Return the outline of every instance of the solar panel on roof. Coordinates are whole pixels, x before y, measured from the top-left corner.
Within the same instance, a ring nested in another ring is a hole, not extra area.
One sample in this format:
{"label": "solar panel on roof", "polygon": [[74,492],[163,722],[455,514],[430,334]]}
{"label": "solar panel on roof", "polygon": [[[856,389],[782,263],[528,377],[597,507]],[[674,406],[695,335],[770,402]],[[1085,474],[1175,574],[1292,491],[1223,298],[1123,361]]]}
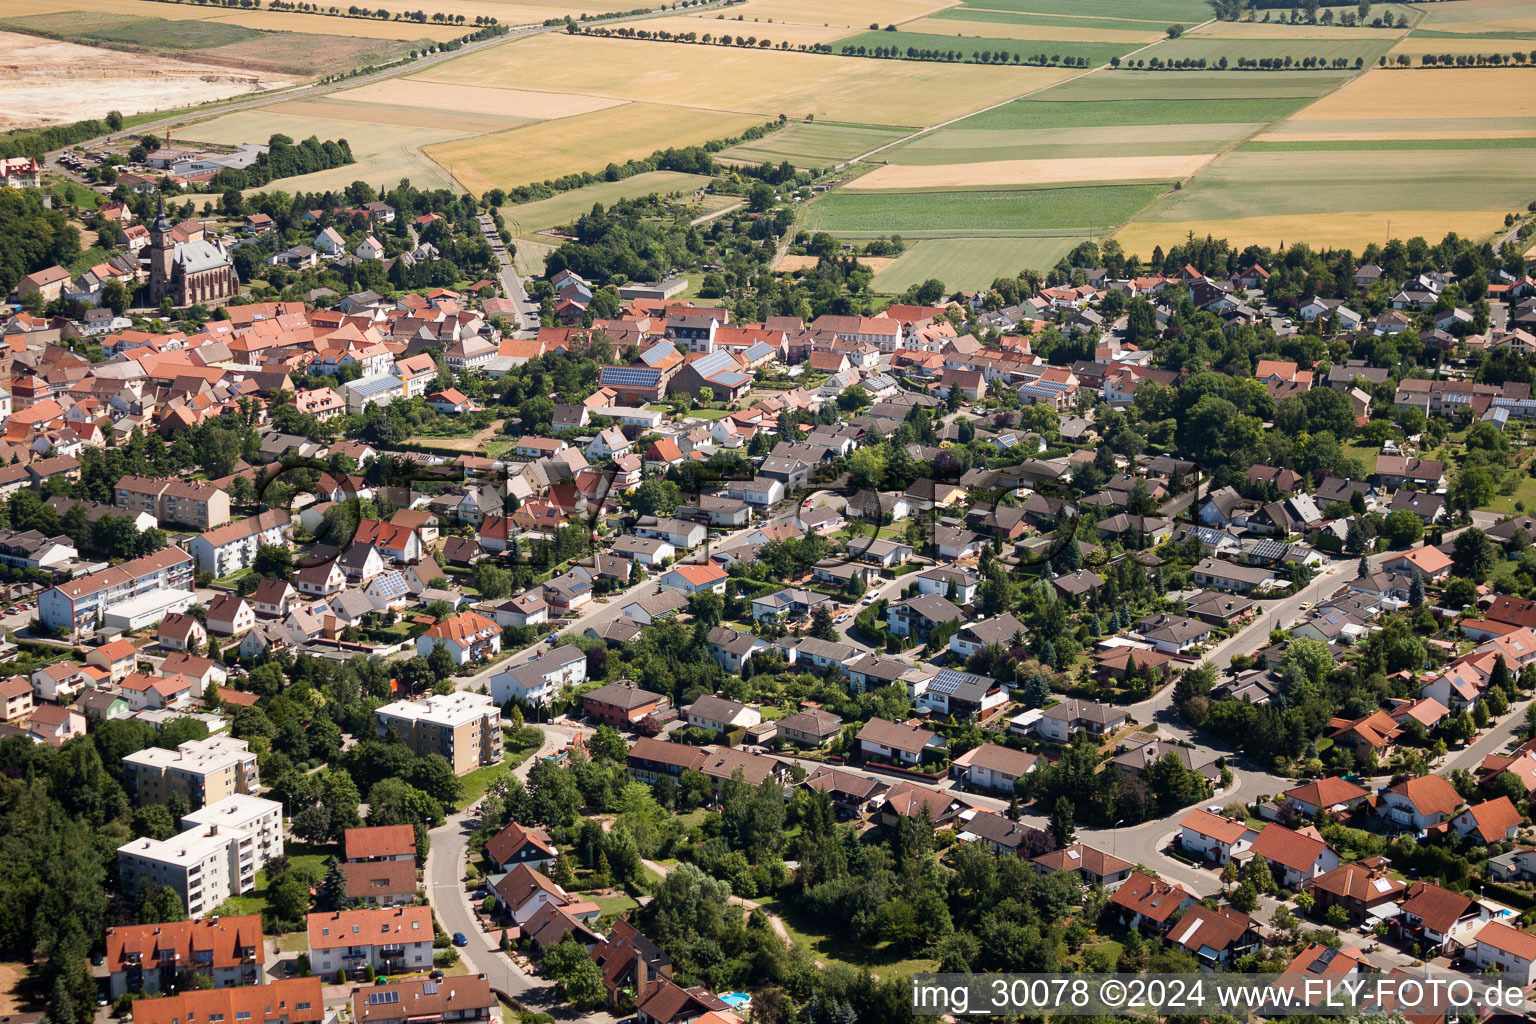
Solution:
{"label": "solar panel on roof", "polygon": [[391,1004],[398,1003],[399,999],[399,991],[375,991],[368,994],[368,1005],[374,1005]]}
{"label": "solar panel on roof", "polygon": [[601,382],[605,384],[611,383],[623,386],[634,386],[647,387],[656,385],[659,375],[659,371],[648,367],[605,367],[602,372]]}
{"label": "solar panel on roof", "polygon": [[435,995],[438,990],[438,985],[436,981],[430,980],[423,982],[422,989],[423,994],[428,995]]}

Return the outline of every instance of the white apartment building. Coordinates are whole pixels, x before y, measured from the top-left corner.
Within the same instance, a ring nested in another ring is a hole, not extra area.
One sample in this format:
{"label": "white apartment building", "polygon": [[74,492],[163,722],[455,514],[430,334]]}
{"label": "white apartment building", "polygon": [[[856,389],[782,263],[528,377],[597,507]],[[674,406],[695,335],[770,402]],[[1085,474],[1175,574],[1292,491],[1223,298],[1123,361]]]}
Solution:
{"label": "white apartment building", "polygon": [[213,572],[215,576],[222,577],[252,566],[260,546],[291,547],[293,534],[291,518],[285,510],[268,510],[253,516],[212,529],[192,538],[187,545],[199,571]]}
{"label": "white apartment building", "polygon": [[190,601],[194,578],[194,559],[179,548],[173,546],[153,554],[140,557],[110,568],[69,581],[45,591],[39,599],[39,617],[48,629],[90,630],[112,610],[143,596],[169,591],[185,593]]}
{"label": "white apartment building", "polygon": [[187,830],[165,841],[139,838],[117,849],[123,893],[133,898],[165,885],[178,892],[190,918],[200,918],[231,897],[254,889],[257,872],[283,849],[281,804],[260,798],[247,796],[232,799],[233,807],[214,805],[182,818]]}
{"label": "white apartment building", "polygon": [[447,759],[456,774],[461,775],[480,767],[501,762],[503,748],[499,705],[488,695],[460,691],[446,695],[432,694],[421,700],[400,700],[378,708],[375,713],[375,732],[381,739],[392,731],[420,757],[435,753]]}

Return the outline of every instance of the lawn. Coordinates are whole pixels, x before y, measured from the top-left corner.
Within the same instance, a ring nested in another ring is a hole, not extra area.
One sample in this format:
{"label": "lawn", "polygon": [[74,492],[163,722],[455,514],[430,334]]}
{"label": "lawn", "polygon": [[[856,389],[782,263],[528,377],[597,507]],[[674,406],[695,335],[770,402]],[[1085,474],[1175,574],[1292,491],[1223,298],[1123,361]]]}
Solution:
{"label": "lawn", "polygon": [[1288,116],[1306,104],[1306,97],[1243,97],[1228,99],[1190,99],[1172,103],[1164,99],[1141,99],[1064,101],[1053,99],[1058,90],[1052,90],[1033,98],[1019,100],[975,115],[957,123],[956,128],[981,130],[1058,129],[1077,127],[1241,123],[1270,123]]}
{"label": "lawn", "polygon": [[1500,515],[1512,515],[1516,513],[1515,502],[1522,502],[1525,510],[1529,511],[1536,508],[1536,479],[1524,474],[1515,492],[1509,495],[1498,494],[1485,508]]}
{"label": "lawn", "polygon": [[807,230],[889,232],[940,231],[955,235],[971,232],[1016,234],[1079,231],[1109,227],[1128,219],[1163,191],[1163,185],[1120,185],[1038,189],[926,191],[882,193],[834,192],[806,206],[800,218]]}
{"label": "lawn", "polygon": [[980,63],[1026,63],[1059,65],[1085,61],[1084,67],[1100,66],[1139,47],[1137,42],[1096,42],[1016,39],[967,34],[942,35],[899,31],[867,32],[832,44],[839,54],[853,48],[898,47],[900,51],[924,50],[954,53],[959,60],[976,60],[981,53],[991,53],[991,60]]}
{"label": "lawn", "polygon": [[719,153],[722,158],[759,162],[778,163],[788,159],[795,167],[821,167],[857,156],[898,140],[908,133],[905,129],[887,126],[846,124],[799,121],[791,124],[760,139],[741,143]]}
{"label": "lawn", "polygon": [[604,897],[595,897],[591,900],[600,907],[600,916],[611,919],[622,916],[635,909],[638,905],[636,900],[626,895],[617,895]]}
{"label": "lawn", "polygon": [[461,795],[457,806],[461,809],[478,801],[498,779],[507,774],[537,752],[542,744],[543,732],[532,727],[525,726],[523,731],[526,735],[520,742],[517,733],[507,732],[504,744],[504,759],[502,763],[479,768],[460,777]]}

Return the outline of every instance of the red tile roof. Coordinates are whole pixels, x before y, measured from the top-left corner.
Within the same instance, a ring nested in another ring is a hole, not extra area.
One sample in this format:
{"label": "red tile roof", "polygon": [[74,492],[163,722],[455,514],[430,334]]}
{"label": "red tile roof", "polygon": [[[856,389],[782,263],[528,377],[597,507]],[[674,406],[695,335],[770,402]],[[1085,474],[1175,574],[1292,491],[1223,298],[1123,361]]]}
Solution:
{"label": "red tile roof", "polygon": [[378,858],[410,856],[413,860],[417,849],[414,828],[410,825],[392,825],[354,828],[347,829],[344,834],[345,856],[348,861]]}

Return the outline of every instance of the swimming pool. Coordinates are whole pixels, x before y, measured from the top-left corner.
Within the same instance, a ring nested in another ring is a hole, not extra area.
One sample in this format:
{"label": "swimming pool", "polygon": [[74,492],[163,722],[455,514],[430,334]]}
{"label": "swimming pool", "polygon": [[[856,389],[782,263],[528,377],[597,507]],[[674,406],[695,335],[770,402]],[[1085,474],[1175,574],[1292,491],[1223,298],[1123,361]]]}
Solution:
{"label": "swimming pool", "polygon": [[742,1009],[750,1005],[751,1001],[751,997],[749,994],[740,992],[728,992],[719,995],[719,999],[734,1010]]}

